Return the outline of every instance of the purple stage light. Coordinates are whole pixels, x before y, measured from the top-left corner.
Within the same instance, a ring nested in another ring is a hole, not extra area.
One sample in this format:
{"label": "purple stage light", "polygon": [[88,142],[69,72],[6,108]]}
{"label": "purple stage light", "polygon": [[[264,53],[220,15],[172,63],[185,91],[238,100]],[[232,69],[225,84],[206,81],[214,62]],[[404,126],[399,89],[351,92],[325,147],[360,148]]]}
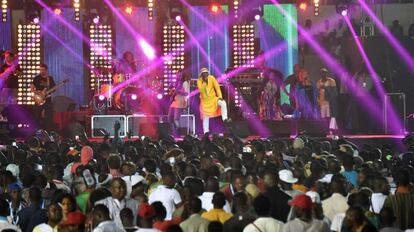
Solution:
{"label": "purple stage light", "polygon": [[341,15],[345,17],[345,15],[346,17],[348,13],[348,9],[344,9],[341,11]]}
{"label": "purple stage light", "polygon": [[149,60],[154,60],[155,58],[155,51],[153,47],[146,41],[143,39],[139,39],[139,42],[140,46],[142,49],[144,53]]}
{"label": "purple stage light", "polygon": [[101,95],[98,96],[98,99],[101,101],[105,100],[105,96],[101,94]]}
{"label": "purple stage light", "polygon": [[136,94],[132,94],[131,96],[131,100],[135,100],[133,101],[137,100],[137,95]]}
{"label": "purple stage light", "polygon": [[261,16],[258,14],[257,13],[254,17],[256,21],[260,20]]}
{"label": "purple stage light", "polygon": [[176,21],[179,22],[182,20],[181,16],[179,15],[178,14],[175,18]]}
{"label": "purple stage light", "polygon": [[157,99],[160,100],[163,98],[163,95],[160,93],[157,94]]}
{"label": "purple stage light", "polygon": [[93,22],[94,24],[98,24],[100,20],[99,16],[97,16],[93,18]]}
{"label": "purple stage light", "polygon": [[40,22],[40,18],[39,17],[35,17],[34,19],[33,17],[33,23],[38,24]]}

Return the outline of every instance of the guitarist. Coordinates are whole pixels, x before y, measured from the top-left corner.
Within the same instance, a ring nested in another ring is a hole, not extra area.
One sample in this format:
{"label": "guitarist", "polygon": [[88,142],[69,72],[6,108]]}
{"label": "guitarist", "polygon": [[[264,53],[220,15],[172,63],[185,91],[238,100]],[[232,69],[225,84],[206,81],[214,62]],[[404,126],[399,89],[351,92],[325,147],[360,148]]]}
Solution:
{"label": "guitarist", "polygon": [[[39,69],[40,73],[36,76],[34,78],[31,87],[31,91],[33,92],[37,91],[41,91],[45,93],[48,90],[52,88],[56,85],[54,80],[52,76],[49,75],[48,70],[48,66],[45,64],[40,64]],[[45,125],[52,125],[53,114],[53,107],[51,95],[46,98],[46,102],[43,105],[39,106],[35,109],[35,116],[42,128],[47,129]]]}
{"label": "guitarist", "polygon": [[1,94],[0,99],[1,97],[0,104],[14,104],[16,99],[18,86],[18,77],[21,72],[21,70],[18,64],[18,61],[13,53],[9,51],[4,52],[5,63],[1,66],[0,71],[0,79],[1,85],[0,83]]}

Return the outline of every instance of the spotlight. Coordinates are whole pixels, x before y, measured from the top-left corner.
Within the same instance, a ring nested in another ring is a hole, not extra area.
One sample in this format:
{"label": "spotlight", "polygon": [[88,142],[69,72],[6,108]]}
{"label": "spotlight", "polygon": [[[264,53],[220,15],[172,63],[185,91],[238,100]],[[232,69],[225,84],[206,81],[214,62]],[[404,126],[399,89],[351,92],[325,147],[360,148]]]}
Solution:
{"label": "spotlight", "polygon": [[157,94],[157,99],[160,100],[163,98],[163,95],[160,93]]}
{"label": "spotlight", "polygon": [[181,16],[179,15],[178,14],[175,18],[176,21],[179,22],[182,20]]}
{"label": "spotlight", "polygon": [[129,5],[127,6],[126,6],[124,11],[125,11],[126,14],[131,15],[132,15],[133,11],[133,7]]}
{"label": "spotlight", "polygon": [[62,11],[62,9],[60,8],[55,8],[54,10],[54,14],[59,15],[61,15]]}
{"label": "spotlight", "polygon": [[138,99],[136,98],[138,98],[136,94],[131,94],[130,98],[131,96],[131,100],[135,100],[134,101]]}
{"label": "spotlight", "polygon": [[302,1],[299,5],[299,9],[303,11],[306,11],[307,7],[307,3],[303,2]]}
{"label": "spotlight", "polygon": [[221,8],[221,6],[219,4],[215,3],[213,3],[209,8],[212,13],[217,14]]}
{"label": "spotlight", "polygon": [[256,21],[260,20],[261,16],[258,14],[257,13],[254,17]]}
{"label": "spotlight", "polygon": [[34,17],[32,21],[34,24],[38,24],[40,22],[40,18],[37,16],[35,17]]}
{"label": "spotlight", "polygon": [[336,12],[342,16],[344,17],[348,15],[349,11],[349,9],[348,5],[336,5]]}
{"label": "spotlight", "polygon": [[105,100],[105,96],[101,94],[101,95],[98,96],[98,98],[100,101],[104,101]]}
{"label": "spotlight", "polygon": [[348,0],[342,0],[337,3],[335,7],[336,7],[336,12],[342,16],[344,17],[348,15],[350,7],[349,8],[350,4],[350,1]]}
{"label": "spotlight", "polygon": [[100,18],[101,17],[97,16],[93,18],[93,23],[95,24],[99,24],[100,20]]}

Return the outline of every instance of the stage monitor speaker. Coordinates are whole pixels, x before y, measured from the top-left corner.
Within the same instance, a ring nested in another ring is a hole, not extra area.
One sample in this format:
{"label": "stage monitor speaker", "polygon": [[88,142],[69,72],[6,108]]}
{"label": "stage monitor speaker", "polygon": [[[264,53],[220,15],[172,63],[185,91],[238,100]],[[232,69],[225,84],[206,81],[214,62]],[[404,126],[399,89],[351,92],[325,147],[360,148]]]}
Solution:
{"label": "stage monitor speaker", "polygon": [[95,115],[91,117],[92,138],[102,138],[106,136],[107,133],[112,138],[113,138],[115,133],[114,128],[115,122],[119,122],[121,126],[118,135],[122,138],[126,136],[126,117],[123,115]]}
{"label": "stage monitor speaker", "polygon": [[297,130],[298,134],[304,133],[310,136],[315,137],[325,137],[328,135],[329,131],[329,120],[325,120],[321,119],[322,120],[298,120],[297,123]]}
{"label": "stage monitor speaker", "polygon": [[251,135],[251,131],[246,121],[238,121],[236,122],[232,122],[228,124],[227,125],[227,132],[235,135],[242,138],[245,138]]}
{"label": "stage monitor speaker", "polygon": [[84,126],[79,123],[75,122],[68,124],[63,130],[63,134],[64,138],[76,139],[77,137],[81,140],[80,141],[84,142],[88,141],[88,138],[85,131]]}
{"label": "stage monitor speaker", "polygon": [[168,123],[140,123],[139,128],[140,128],[139,133],[140,136],[150,137],[154,139],[159,138],[165,138],[169,137],[172,133],[171,132],[171,125]]}
{"label": "stage monitor speaker", "polygon": [[294,133],[294,125],[292,125],[296,122],[292,120],[274,121],[269,121],[263,121],[264,126],[270,131],[272,137],[290,137],[292,133],[293,135]]}

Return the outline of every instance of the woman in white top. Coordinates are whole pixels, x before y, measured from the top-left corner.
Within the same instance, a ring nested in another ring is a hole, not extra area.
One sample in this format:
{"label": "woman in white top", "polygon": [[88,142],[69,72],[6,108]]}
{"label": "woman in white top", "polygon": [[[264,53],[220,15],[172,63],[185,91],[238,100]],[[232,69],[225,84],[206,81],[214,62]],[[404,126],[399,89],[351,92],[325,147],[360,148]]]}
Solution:
{"label": "woman in white top", "polygon": [[174,127],[174,129],[178,128],[179,126],[179,120],[184,110],[187,109],[188,105],[188,96],[190,92],[189,76],[184,72],[183,71],[179,71],[178,73],[177,71],[177,81],[176,85],[172,90],[172,102],[170,105],[169,111],[168,115],[169,121]]}

